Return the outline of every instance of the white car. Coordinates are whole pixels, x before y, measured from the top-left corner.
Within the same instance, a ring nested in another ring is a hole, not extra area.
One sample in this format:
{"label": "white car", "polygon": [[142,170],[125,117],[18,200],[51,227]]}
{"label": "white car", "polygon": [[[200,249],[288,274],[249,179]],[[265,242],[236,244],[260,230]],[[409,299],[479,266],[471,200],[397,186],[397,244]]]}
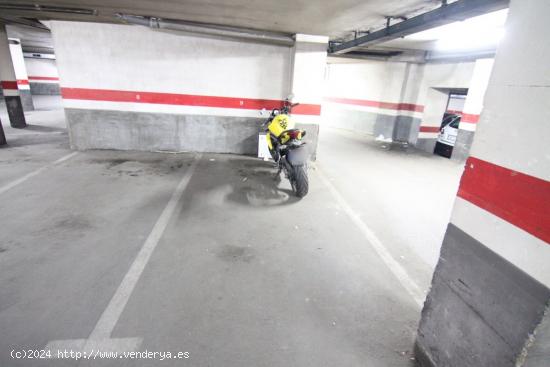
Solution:
{"label": "white car", "polygon": [[456,114],[451,114],[446,116],[442,122],[442,127],[438,136],[437,142],[453,147],[455,144],[458,133],[458,129],[460,120],[461,120],[461,116]]}

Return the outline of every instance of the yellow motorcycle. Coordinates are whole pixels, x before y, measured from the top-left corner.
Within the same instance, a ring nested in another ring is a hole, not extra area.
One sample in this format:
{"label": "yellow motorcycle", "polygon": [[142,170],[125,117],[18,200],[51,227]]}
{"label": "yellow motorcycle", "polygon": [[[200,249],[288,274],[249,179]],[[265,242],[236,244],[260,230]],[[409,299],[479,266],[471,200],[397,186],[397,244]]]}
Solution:
{"label": "yellow motorcycle", "polygon": [[295,128],[295,124],[290,117],[291,109],[299,104],[293,104],[287,99],[286,99],[281,110],[277,109],[272,110],[268,119],[263,125],[267,133],[266,135],[267,143],[270,153],[278,168],[277,176],[278,178],[283,170],[286,178],[290,181],[294,193],[300,198],[305,196],[308,192],[309,186],[307,172],[307,165],[308,153],[303,139],[306,134],[305,130]]}

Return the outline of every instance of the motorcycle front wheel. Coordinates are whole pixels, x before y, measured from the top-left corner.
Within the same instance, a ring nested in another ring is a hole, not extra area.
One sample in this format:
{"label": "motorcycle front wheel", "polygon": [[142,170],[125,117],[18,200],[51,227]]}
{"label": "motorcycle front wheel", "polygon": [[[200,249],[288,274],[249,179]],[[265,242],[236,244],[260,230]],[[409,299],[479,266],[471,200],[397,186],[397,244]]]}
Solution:
{"label": "motorcycle front wheel", "polygon": [[309,185],[306,166],[304,164],[299,166],[293,166],[292,168],[293,172],[292,176],[293,180],[292,185],[294,190],[297,197],[302,198],[308,193]]}

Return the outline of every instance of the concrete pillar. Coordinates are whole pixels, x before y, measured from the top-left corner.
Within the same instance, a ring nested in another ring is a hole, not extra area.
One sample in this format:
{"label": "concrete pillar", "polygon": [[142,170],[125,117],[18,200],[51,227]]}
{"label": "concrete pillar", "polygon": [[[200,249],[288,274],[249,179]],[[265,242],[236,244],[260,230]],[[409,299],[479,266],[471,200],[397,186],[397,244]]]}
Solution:
{"label": "concrete pillar", "polygon": [[483,107],[484,96],[487,88],[493,65],[495,59],[478,59],[475,63],[473,73],[465,103],[462,112],[462,116],[456,141],[452,154],[452,160],[465,161],[469,155],[478,120]]}
{"label": "concrete pillar", "polygon": [[297,34],[295,37],[296,41],[292,51],[291,93],[294,94],[294,102],[301,104],[293,109],[293,118],[296,122],[299,128],[304,128],[307,132],[306,139],[310,147],[311,158],[315,160],[321,114],[321,106],[324,96],[324,90],[328,37],[311,35]]}
{"label": "concrete pillar", "polygon": [[16,75],[10,52],[9,42],[6,31],[5,25],[0,25],[0,83],[1,83],[11,126],[17,128],[22,128],[26,126],[25,115],[24,117],[23,107],[17,83]]}
{"label": "concrete pillar", "polygon": [[10,38],[9,43],[10,51],[15,72],[18,87],[24,111],[30,111],[34,110],[33,100],[32,99],[28,77],[20,40],[18,39]]}
{"label": "concrete pillar", "polygon": [[511,0],[505,35],[498,49],[469,157],[466,163],[449,225],[442,245],[440,259],[435,270],[430,291],[425,302],[417,335],[416,356],[423,366],[465,366],[536,367],[547,366],[550,359],[548,320],[542,321],[550,299],[550,159],[548,153],[548,138],[550,134],[550,75],[546,61],[550,56],[550,44],[546,36],[550,31],[547,16],[550,12],[550,3],[546,0]]}
{"label": "concrete pillar", "polygon": [[7,143],[4,132],[1,120],[0,121],[0,146],[3,145],[7,144]]}

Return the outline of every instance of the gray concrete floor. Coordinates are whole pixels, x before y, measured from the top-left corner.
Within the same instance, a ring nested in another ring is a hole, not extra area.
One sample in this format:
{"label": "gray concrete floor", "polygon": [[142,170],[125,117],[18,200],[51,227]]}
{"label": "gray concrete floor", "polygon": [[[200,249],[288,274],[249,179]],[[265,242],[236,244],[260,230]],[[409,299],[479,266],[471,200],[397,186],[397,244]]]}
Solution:
{"label": "gray concrete floor", "polygon": [[[321,136],[318,163],[310,169],[310,194],[300,202],[291,196],[286,181],[276,186],[270,164],[250,157],[203,154],[178,205],[117,321],[110,338],[142,338],[140,350],[191,353],[188,360],[123,359],[94,361],[91,365],[114,366],[188,365],[193,366],[412,366],[411,352],[419,314],[419,308],[323,182],[325,176],[407,272],[410,279],[425,292],[457,187],[461,166],[446,160],[417,153],[380,150],[367,138],[324,129]],[[90,335],[167,204],[179,180],[190,168],[194,155],[107,151],[85,151],[53,166],[54,161],[71,153],[61,111],[55,108],[56,101],[47,102],[26,116],[32,127],[22,130],[9,129],[4,109],[0,114],[10,146],[0,149],[0,188],[43,167],[48,167],[0,195],[0,366],[83,366],[91,361],[11,359],[11,350],[40,349],[53,340],[84,339]]]}
{"label": "gray concrete floor", "polygon": [[428,276],[426,287],[431,281],[431,274],[438,260],[440,247],[452,210],[464,164],[411,148],[405,149],[397,146],[390,150],[383,149],[370,136],[337,129],[325,128],[321,130],[318,152],[318,166],[323,169],[346,200],[372,229],[396,259],[408,270],[417,272],[422,278]]}

